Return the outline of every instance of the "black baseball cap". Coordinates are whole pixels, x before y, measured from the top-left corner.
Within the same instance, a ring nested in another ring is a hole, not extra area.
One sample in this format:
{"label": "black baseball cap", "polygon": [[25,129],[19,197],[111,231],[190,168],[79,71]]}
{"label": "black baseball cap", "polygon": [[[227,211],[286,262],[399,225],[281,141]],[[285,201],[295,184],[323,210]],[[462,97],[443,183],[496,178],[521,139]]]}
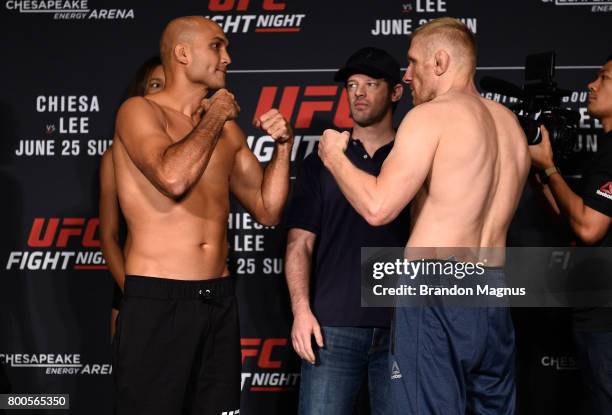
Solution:
{"label": "black baseball cap", "polygon": [[374,47],[364,47],[349,57],[344,67],[338,70],[333,79],[338,82],[346,82],[349,77],[354,74],[363,74],[377,79],[384,78],[394,85],[401,82],[401,71],[400,64],[387,51]]}

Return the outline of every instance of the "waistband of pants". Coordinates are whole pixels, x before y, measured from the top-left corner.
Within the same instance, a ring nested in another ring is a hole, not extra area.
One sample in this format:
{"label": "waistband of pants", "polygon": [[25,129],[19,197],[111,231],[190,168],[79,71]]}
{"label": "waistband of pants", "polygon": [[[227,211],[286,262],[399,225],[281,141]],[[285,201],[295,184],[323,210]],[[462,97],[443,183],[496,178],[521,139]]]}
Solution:
{"label": "waistband of pants", "polygon": [[[424,269],[420,271],[418,280],[413,281],[411,275],[402,275],[398,280],[399,283],[406,283],[406,279],[410,279],[409,284],[414,285],[423,281],[432,286],[449,287],[456,286],[465,288],[470,287],[474,288],[478,284],[485,283],[493,287],[506,287],[506,278],[503,266],[484,266],[480,264],[477,270],[477,263],[471,262],[474,265],[468,273],[465,268],[457,269],[456,265],[462,263],[467,264],[468,262],[459,261],[453,258],[445,259],[423,259],[423,263],[434,265],[440,264],[440,269],[428,270],[426,273]],[[452,267],[452,272],[445,271],[444,267],[450,264]]]}
{"label": "waistband of pants", "polygon": [[124,294],[127,297],[139,297],[157,299],[200,299],[204,300],[216,298],[230,297],[235,295],[235,277],[231,276],[202,280],[179,280],[155,277],[150,277],[131,275],[126,275]]}

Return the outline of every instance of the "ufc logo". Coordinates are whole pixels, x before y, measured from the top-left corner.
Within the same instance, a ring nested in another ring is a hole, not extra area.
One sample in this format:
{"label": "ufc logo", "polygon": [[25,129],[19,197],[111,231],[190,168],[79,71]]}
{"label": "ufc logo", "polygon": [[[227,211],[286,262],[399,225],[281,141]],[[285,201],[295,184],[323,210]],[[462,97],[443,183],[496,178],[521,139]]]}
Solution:
{"label": "ufc logo", "polygon": [[[209,0],[209,10],[217,12],[234,10],[239,11],[247,11],[249,6],[250,0]],[[263,0],[262,8],[266,11],[277,11],[284,10],[287,5],[283,2],[272,0]]]}
{"label": "ufc logo", "polygon": [[66,247],[70,238],[80,238],[83,247],[87,247],[96,248],[100,247],[100,241],[96,237],[96,232],[99,226],[99,218],[93,218],[87,219],[83,218],[52,218],[48,219],[42,218],[35,218],[28,239],[28,246],[37,248],[55,246],[59,248]]}
{"label": "ufc logo", "polygon": [[246,358],[249,357],[256,358],[259,354],[258,363],[258,367],[266,369],[276,369],[281,367],[282,361],[278,360],[272,360],[272,355],[274,347],[286,346],[288,341],[286,338],[275,338],[265,339],[262,346],[258,347],[262,344],[262,339],[258,338],[241,338],[242,354],[242,365],[244,365]]}
{"label": "ufc logo", "polygon": [[295,129],[311,127],[314,114],[318,112],[333,112],[335,107],[335,111],[332,122],[336,128],[352,128],[348,99],[346,89],[333,85],[325,86],[291,86],[281,87],[281,93],[278,86],[263,86],[261,92],[255,112],[255,119],[272,108],[278,103],[276,107],[290,123],[297,108],[297,116],[294,125]]}

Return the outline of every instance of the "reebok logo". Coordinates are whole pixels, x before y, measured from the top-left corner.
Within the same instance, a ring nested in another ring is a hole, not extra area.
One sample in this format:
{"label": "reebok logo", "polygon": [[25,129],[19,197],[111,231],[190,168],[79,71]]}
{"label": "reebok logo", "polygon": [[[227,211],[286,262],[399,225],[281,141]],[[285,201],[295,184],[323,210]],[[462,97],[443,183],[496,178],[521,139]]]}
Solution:
{"label": "reebok logo", "polygon": [[597,195],[605,197],[611,200],[612,200],[612,181],[609,181],[599,188],[596,193]]}
{"label": "reebok logo", "polygon": [[391,377],[392,380],[397,379],[401,379],[402,377],[402,375],[399,369],[399,367],[396,361],[394,361],[392,366]]}

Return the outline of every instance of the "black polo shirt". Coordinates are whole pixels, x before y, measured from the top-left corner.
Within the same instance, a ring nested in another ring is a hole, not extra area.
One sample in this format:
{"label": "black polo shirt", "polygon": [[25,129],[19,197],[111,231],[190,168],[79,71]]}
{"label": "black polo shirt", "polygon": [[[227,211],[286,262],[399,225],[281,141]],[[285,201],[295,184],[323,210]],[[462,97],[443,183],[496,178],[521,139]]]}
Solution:
{"label": "black polo shirt", "polygon": [[[598,151],[590,162],[587,171],[583,173],[582,196],[585,205],[605,215],[612,217],[612,130],[598,140]],[[612,308],[580,308],[574,309],[574,329],[581,331],[612,331]],[[612,247],[612,228],[609,228],[607,234],[595,246]]]}
{"label": "black polo shirt", "polygon": [[[371,226],[359,215],[342,194],[335,180],[319,158],[316,149],[302,163],[300,173],[295,184],[285,222],[287,228],[299,228],[312,232],[317,235],[312,267],[310,299],[313,312],[321,325],[328,326],[371,327],[388,327],[390,323],[391,309],[385,308],[361,308],[360,259],[361,247],[399,247],[405,245],[409,234],[409,207],[405,208],[395,220],[389,224],[378,227]],[[379,148],[372,158],[368,155],[360,141],[350,138],[345,156],[358,168],[372,175],[378,175],[384,161],[392,148],[393,142]]]}

